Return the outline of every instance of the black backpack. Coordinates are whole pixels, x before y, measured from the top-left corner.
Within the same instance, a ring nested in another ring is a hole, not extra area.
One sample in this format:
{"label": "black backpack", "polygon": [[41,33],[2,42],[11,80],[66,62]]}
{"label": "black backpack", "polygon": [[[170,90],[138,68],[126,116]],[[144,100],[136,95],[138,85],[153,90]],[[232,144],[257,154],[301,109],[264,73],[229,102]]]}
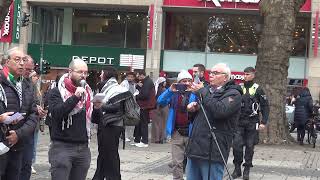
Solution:
{"label": "black backpack", "polygon": [[127,126],[133,126],[137,125],[140,121],[140,107],[137,103],[133,95],[129,92],[130,94],[124,101],[124,117],[123,115],[124,125]]}

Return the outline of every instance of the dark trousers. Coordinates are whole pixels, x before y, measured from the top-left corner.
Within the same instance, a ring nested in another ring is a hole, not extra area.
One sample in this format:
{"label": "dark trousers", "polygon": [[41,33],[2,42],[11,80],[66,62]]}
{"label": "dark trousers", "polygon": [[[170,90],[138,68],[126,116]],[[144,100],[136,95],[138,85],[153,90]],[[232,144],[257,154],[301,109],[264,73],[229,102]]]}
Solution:
{"label": "dark trousers", "polygon": [[150,110],[141,109],[140,112],[140,119],[141,119],[138,125],[135,126],[134,133],[134,138],[135,136],[134,142],[139,143],[141,141],[143,143],[148,144],[148,124],[150,119],[149,116],[149,112]]}
{"label": "dark trousers", "polygon": [[90,150],[87,143],[81,144],[68,143],[57,141],[52,141],[50,146],[49,153],[49,162],[51,165],[50,171],[52,180],[85,180],[87,175],[88,170],[90,166],[91,159],[91,155]]}
{"label": "dark trousers", "polygon": [[20,174],[22,161],[23,153],[22,151],[9,151],[9,152],[1,156],[0,159],[1,168],[0,169],[5,169],[5,171],[0,175],[2,175],[0,179],[3,180],[19,180],[19,176]]}
{"label": "dark trousers", "polygon": [[19,180],[29,180],[31,176],[31,170],[33,154],[34,146],[34,137],[32,136],[30,136],[26,143],[24,148],[23,151],[22,163],[21,167],[20,178]]}
{"label": "dark trousers", "polygon": [[238,127],[234,138],[233,147],[233,152],[234,158],[233,162],[235,166],[239,166],[242,164],[243,160],[243,147],[245,147],[245,156],[244,154],[245,163],[242,165],[249,167],[253,167],[252,162],[253,157],[254,153],[254,147],[258,142],[258,132],[256,129],[256,123],[248,123],[247,125]]}
{"label": "dark trousers", "polygon": [[303,142],[305,135],[305,124],[296,124],[297,128],[297,141],[298,141],[301,142],[299,141]]}
{"label": "dark trousers", "polygon": [[94,175],[93,180],[121,180],[120,167],[120,159],[118,151],[119,143],[119,137],[123,130],[123,127],[115,126],[109,126],[105,127],[99,128],[98,135],[98,150],[99,154],[97,160],[97,168]]}

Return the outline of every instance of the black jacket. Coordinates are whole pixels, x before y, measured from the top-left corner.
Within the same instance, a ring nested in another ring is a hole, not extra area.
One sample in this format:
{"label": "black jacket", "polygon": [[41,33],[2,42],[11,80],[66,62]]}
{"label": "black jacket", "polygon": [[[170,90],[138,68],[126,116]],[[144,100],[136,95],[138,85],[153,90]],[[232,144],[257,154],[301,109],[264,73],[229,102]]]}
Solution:
{"label": "black jacket", "polygon": [[92,117],[92,122],[98,124],[100,129],[107,126],[123,126],[124,105],[124,100],[127,96],[131,96],[130,92],[128,91],[123,93],[122,93],[113,97],[105,104],[99,109],[95,109],[93,112]]}
{"label": "black jacket", "polygon": [[[249,123],[260,123],[259,120],[259,114],[261,111],[262,119],[261,123],[263,124],[267,124],[269,117],[269,103],[265,93],[260,85],[256,90],[254,96],[250,96],[248,92],[250,91],[248,89],[245,94],[242,95],[242,101],[241,114],[239,122],[239,126],[246,125]],[[257,115],[249,117],[253,113],[252,108],[252,101],[253,101],[259,104],[259,107]],[[254,81],[252,81],[244,83],[244,88],[250,89],[254,84]]]}
{"label": "black jacket", "polygon": [[[241,99],[241,95],[242,91],[240,86],[236,85],[232,80],[219,89],[211,93],[210,86],[201,89],[200,93],[202,97],[202,103],[203,105],[209,120],[212,126],[216,128],[214,131],[221,149],[223,156],[227,160],[232,143],[233,135],[235,127],[240,115]],[[193,124],[193,126],[188,145],[186,149],[186,153],[187,157],[191,158],[195,158],[205,160],[209,160],[209,150],[210,146],[211,136],[207,122],[204,116],[203,111],[199,110],[196,115]],[[212,162],[223,162],[217,147],[215,143],[213,142],[211,154],[211,158]]]}
{"label": "black jacket", "polygon": [[7,101],[7,106],[4,100],[5,99],[1,98],[0,103],[0,114],[7,112],[16,112],[25,113],[24,119],[20,121],[15,125],[8,125],[0,124],[2,128],[6,127],[11,130],[15,130],[17,134],[18,138],[18,142],[14,146],[9,149],[16,151],[22,150],[26,141],[33,135],[38,119],[37,109],[34,98],[34,92],[33,85],[25,79],[22,82],[22,103],[20,107],[20,101],[17,90],[13,86],[5,77],[3,73],[0,73],[0,83],[2,87],[5,92],[5,96]]}
{"label": "black jacket", "polygon": [[294,103],[295,107],[294,118],[295,123],[299,125],[304,125],[311,116],[313,107],[313,101],[310,93],[308,90],[304,89],[296,99],[296,100]]}
{"label": "black jacket", "polygon": [[[67,122],[69,114],[77,104],[79,101],[81,99],[74,95],[70,97],[64,102],[58,89],[58,86],[49,91],[51,92],[48,95],[48,108],[51,115],[51,139],[53,140],[65,142],[70,143],[88,143],[88,139],[86,125],[86,112],[84,108],[78,113],[72,116],[73,121],[71,125],[67,129]],[[62,121],[64,121],[64,130],[62,130]]]}

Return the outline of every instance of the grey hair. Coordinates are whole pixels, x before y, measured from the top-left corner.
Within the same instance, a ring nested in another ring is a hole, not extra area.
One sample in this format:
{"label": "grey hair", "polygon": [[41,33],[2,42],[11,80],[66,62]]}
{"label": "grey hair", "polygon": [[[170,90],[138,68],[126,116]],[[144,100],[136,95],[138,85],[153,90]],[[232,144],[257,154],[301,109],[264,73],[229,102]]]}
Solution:
{"label": "grey hair", "polygon": [[69,68],[73,70],[77,64],[82,63],[86,64],[86,62],[79,58],[76,58],[72,60],[69,65]]}
{"label": "grey hair", "polygon": [[214,66],[215,67],[222,67],[224,69],[224,73],[226,73],[228,79],[232,78],[231,77],[231,70],[229,66],[227,64],[223,63],[219,63]]}
{"label": "grey hair", "polygon": [[3,59],[10,59],[10,58],[15,52],[19,51],[23,52],[23,50],[22,50],[18,47],[14,47],[9,49],[5,52]]}

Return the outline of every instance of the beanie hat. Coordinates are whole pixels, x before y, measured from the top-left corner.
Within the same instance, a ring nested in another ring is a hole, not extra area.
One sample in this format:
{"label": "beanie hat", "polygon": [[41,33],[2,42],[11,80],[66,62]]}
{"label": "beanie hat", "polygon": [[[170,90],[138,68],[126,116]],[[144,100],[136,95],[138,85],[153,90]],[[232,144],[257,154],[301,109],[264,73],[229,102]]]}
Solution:
{"label": "beanie hat", "polygon": [[177,80],[178,84],[182,79],[191,79],[192,81],[192,76],[189,72],[185,70],[181,70],[181,71],[178,75]]}
{"label": "beanie hat", "polygon": [[252,67],[246,67],[244,70],[244,72],[249,73],[255,73],[255,69]]}

